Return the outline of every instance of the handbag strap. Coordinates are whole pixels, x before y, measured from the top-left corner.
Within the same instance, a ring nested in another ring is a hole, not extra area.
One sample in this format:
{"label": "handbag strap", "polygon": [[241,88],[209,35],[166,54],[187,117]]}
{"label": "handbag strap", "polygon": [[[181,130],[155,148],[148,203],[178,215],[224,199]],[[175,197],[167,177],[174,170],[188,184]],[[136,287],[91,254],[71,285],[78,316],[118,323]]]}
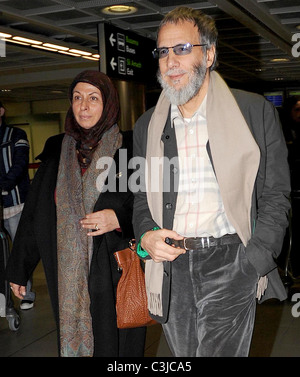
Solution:
{"label": "handbag strap", "polygon": [[116,260],[120,269],[122,269],[122,266],[124,266],[124,264],[131,262],[135,257],[139,258],[136,253],[135,243],[136,245],[135,239],[131,239],[129,242],[129,246],[126,248],[122,250],[116,251],[114,254]]}

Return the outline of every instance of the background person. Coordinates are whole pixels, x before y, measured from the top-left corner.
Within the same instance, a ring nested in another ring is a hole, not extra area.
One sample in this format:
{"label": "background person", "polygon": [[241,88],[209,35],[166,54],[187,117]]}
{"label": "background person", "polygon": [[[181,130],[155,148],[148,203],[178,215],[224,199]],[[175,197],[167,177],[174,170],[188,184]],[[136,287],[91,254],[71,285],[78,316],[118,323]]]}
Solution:
{"label": "background person", "polygon": [[[50,296],[57,324],[60,356],[144,356],[145,328],[119,330],[116,323],[115,300],[115,291],[120,275],[113,253],[126,247],[133,234],[131,218],[132,214],[133,196],[129,190],[120,190],[118,186],[123,187],[121,180],[127,177],[127,171],[119,171],[119,152],[127,149],[129,159],[131,154],[132,141],[127,133],[122,134],[117,125],[119,114],[119,104],[118,95],[111,81],[105,74],[95,71],[85,71],[77,75],[70,87],[69,95],[71,106],[66,116],[65,133],[48,139],[41,157],[42,162],[35,176],[24,209],[7,270],[7,277],[17,297],[22,297],[25,291],[24,283],[41,258],[43,263]],[[100,158],[114,158],[114,164],[107,171],[110,175],[107,180],[116,182],[114,191],[102,191],[105,180],[98,180],[105,172],[96,166]]]}
{"label": "background person", "polygon": [[[0,186],[2,190],[3,224],[13,243],[14,239],[30,184],[28,171],[29,157],[29,143],[25,131],[17,127],[13,127],[6,124],[5,117],[5,108],[0,101]],[[34,305],[35,297],[35,293],[31,291],[32,287],[32,278],[29,278],[26,288],[26,294],[21,301],[20,308],[24,310],[31,309]]]}
{"label": "background person", "polygon": [[[217,32],[213,19],[200,11],[180,6],[166,15],[159,28],[156,48],[154,54],[159,60],[158,79],[162,86],[163,91],[155,108],[148,111],[137,122],[134,129],[134,156],[146,158],[147,176],[141,175],[141,188],[135,195],[133,222],[140,256],[146,259],[146,285],[148,289],[148,305],[153,318],[161,322],[172,353],[176,356],[248,356],[255,316],[256,296],[260,303],[271,296],[282,300],[286,298],[286,293],[278,273],[275,258],[279,255],[286,230],[290,188],[286,147],[275,107],[261,96],[229,88],[219,74],[215,72]],[[166,162],[160,170],[154,164],[161,156],[174,163],[169,167]]]}

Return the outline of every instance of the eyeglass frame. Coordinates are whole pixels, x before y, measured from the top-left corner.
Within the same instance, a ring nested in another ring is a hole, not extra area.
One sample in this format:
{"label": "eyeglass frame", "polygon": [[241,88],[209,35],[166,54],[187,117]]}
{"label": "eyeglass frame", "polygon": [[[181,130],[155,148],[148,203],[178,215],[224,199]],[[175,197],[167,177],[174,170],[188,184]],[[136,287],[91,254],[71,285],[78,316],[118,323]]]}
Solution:
{"label": "eyeglass frame", "polygon": [[[178,56],[184,56],[189,54],[192,52],[192,48],[194,47],[201,46],[207,46],[207,43],[203,44],[191,44],[188,42],[189,43],[182,44],[178,44],[174,46],[166,47],[159,47],[155,48],[152,52],[153,57],[156,59],[162,59],[168,56],[169,54],[169,49],[172,49],[175,55]],[[179,54],[173,49],[180,46],[187,47],[185,48],[189,48],[191,47],[190,51],[187,49],[188,53],[184,54]],[[168,53],[167,52],[166,56],[160,57],[159,54],[160,50],[162,50],[163,49],[167,49]]]}

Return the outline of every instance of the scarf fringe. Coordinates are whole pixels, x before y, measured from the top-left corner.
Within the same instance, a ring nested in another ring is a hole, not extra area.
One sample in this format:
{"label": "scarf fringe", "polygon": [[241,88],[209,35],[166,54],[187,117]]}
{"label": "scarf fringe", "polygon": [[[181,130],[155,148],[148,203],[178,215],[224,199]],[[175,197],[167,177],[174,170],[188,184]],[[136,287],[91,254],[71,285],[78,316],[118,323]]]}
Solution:
{"label": "scarf fringe", "polygon": [[162,295],[158,293],[149,292],[148,297],[148,308],[151,314],[156,315],[162,315]]}

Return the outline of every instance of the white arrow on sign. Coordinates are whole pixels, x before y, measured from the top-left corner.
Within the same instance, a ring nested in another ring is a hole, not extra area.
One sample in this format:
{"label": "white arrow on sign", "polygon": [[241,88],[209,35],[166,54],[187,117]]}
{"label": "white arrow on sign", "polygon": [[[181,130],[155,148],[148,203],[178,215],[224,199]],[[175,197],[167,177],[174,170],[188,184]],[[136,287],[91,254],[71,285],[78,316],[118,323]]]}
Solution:
{"label": "white arrow on sign", "polygon": [[117,65],[117,64],[114,60],[114,56],[111,60],[110,64],[113,70],[115,70],[115,68]]}
{"label": "white arrow on sign", "polygon": [[114,42],[116,42],[116,39],[114,37],[113,33],[112,33],[109,38],[109,40],[112,46],[114,46]]}

